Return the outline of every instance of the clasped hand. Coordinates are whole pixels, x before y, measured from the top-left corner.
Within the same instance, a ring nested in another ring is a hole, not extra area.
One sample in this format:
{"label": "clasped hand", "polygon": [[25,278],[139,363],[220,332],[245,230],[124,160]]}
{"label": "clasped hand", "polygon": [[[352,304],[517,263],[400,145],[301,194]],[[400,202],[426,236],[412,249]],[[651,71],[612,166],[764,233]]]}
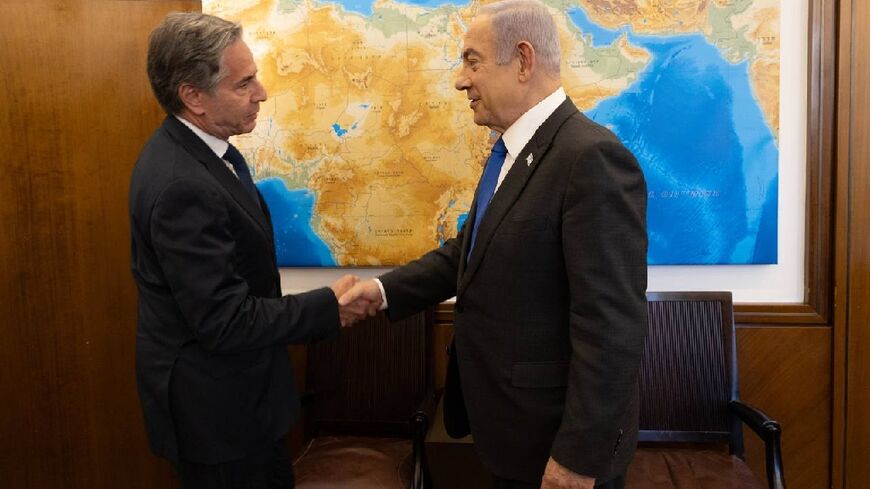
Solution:
{"label": "clasped hand", "polygon": [[331,287],[339,303],[339,314],[342,327],[348,327],[361,320],[375,315],[383,302],[381,295],[380,288],[374,280],[360,281],[359,277],[352,275],[345,275],[334,283]]}

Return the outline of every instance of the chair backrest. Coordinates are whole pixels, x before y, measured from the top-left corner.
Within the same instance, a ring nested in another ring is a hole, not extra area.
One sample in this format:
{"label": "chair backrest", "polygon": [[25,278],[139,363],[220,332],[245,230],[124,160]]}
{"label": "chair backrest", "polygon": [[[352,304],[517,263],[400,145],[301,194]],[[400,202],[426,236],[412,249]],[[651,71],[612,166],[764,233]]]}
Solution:
{"label": "chair backrest", "polygon": [[685,442],[700,443],[709,442],[728,443],[733,454],[742,455],[742,432],[739,422],[729,412],[728,402],[738,397],[732,298],[730,292],[648,292],[649,329],[640,374],[640,442]]}
{"label": "chair backrest", "polygon": [[390,436],[410,436],[409,420],[426,395],[432,390],[431,369],[428,364],[430,356],[432,311],[428,310],[409,318],[392,323],[381,313],[354,326],[343,330],[337,338],[308,346],[306,390],[313,394],[313,403],[305,409],[307,435],[340,434]]}

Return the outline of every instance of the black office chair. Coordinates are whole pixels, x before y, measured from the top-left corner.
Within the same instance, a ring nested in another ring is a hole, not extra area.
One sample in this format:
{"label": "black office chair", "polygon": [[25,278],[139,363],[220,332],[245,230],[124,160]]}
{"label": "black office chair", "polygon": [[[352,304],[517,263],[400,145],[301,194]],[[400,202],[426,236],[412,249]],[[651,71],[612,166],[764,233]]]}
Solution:
{"label": "black office chair", "polygon": [[406,488],[421,489],[429,487],[423,453],[423,440],[434,409],[434,396],[430,360],[432,311],[430,310],[392,324],[381,314],[342,331],[338,338],[308,347],[306,396],[303,403],[308,444],[294,465],[298,489],[345,488],[361,489]]}
{"label": "black office chair", "polygon": [[744,461],[742,423],[748,426],[765,442],[768,489],[785,489],[780,441],[781,431],[779,424],[757,408],[745,404],[739,398],[736,342],[731,293],[727,292],[648,292],[649,331],[640,373],[640,448],[629,470],[627,487],[632,489],[733,488],[764,488]]}

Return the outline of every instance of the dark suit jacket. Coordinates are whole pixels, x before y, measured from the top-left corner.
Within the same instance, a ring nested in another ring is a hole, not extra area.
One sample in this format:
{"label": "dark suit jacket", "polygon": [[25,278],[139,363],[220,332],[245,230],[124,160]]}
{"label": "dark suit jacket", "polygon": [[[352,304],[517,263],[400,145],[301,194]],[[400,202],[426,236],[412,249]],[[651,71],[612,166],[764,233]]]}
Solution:
{"label": "dark suit jacket", "polygon": [[[584,117],[568,99],[543,124],[520,154],[496,193],[480,225],[473,255],[465,262],[473,216],[455,239],[415,261],[382,276],[391,318],[398,318],[455,295],[455,333],[445,392],[445,422],[452,435],[464,435],[470,427],[482,462],[497,476],[539,482],[549,455],[571,470],[603,481],[624,472],[636,446],[638,416],[637,377],[646,330],[646,189],[643,175],[634,157],[611,132]],[[468,215],[475,216],[476,201]]]}
{"label": "dark suit jacket", "polygon": [[281,296],[270,218],[264,200],[257,205],[220,158],[196,135],[171,115],[144,146],[132,175],[129,200],[132,240],[132,269],[139,293],[136,369],[140,399],[152,451],[171,460],[183,459],[203,463],[219,463],[243,457],[256,446],[272,442],[287,433],[298,414],[298,398],[286,347],[288,343],[313,341],[336,333],[340,327],[336,297],[329,287],[293,296]]}

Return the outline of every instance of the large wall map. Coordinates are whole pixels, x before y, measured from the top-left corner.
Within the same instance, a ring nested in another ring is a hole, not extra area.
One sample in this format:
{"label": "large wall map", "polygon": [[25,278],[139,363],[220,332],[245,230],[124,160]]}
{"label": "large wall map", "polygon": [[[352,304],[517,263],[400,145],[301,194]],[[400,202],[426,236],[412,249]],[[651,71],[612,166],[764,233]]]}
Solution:
{"label": "large wall map", "polygon": [[[234,140],[253,168],[253,174],[273,213],[279,262],[284,266],[371,266],[403,264],[454,236],[466,217],[491,142],[489,130],[475,126],[464,94],[454,89],[464,31],[480,3],[449,3],[444,0],[300,0],[203,0],[203,11],[242,23],[270,97],[261,108],[257,129]],[[562,36],[562,80],[568,94],[585,114],[614,131],[638,157],[649,184],[649,264],[756,264],[777,262],[777,230],[780,0],[544,0],[554,14]]]}

